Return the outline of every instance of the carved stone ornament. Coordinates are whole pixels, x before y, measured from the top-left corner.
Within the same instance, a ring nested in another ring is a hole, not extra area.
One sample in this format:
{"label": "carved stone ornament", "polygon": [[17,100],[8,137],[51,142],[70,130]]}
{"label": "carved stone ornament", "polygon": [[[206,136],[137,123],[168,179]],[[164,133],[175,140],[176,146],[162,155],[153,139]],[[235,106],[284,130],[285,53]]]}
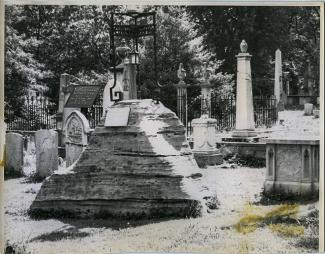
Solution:
{"label": "carved stone ornament", "polygon": [[240,49],[242,53],[247,53],[248,45],[245,40],[242,40],[241,44],[240,45]]}
{"label": "carved stone ornament", "polygon": [[68,136],[67,137],[70,142],[75,143],[82,143],[83,128],[81,123],[80,120],[75,117],[73,117],[68,124],[67,129]]}

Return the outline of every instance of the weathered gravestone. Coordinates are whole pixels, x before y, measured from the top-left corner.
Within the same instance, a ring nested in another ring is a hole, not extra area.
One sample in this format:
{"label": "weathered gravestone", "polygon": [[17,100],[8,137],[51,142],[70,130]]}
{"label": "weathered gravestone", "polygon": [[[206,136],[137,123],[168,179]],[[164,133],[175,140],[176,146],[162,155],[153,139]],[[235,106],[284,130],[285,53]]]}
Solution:
{"label": "weathered gravestone", "polygon": [[[197,183],[202,175],[194,159],[185,136],[185,129],[175,114],[160,103],[156,104],[152,99],[140,100],[121,101],[113,105],[107,113],[108,120],[103,119],[98,125],[90,137],[88,146],[79,159],[75,164],[66,169],[57,171],[45,181],[30,209],[31,214],[48,216],[65,215],[76,217],[82,217],[99,218],[112,216],[116,219],[122,217],[135,218],[152,217],[182,217],[199,215],[201,210],[201,203],[208,194],[205,190],[201,190]],[[119,127],[114,118],[116,111],[121,112],[120,117],[128,120],[120,122]]]}
{"label": "weathered gravestone", "polygon": [[71,165],[78,159],[80,155],[85,149],[87,145],[88,141],[88,134],[90,130],[89,123],[85,116],[79,111],[75,110],[68,116],[65,129],[65,134],[66,138],[65,142],[66,146],[66,165],[67,167]]}
{"label": "weathered gravestone", "polygon": [[16,175],[18,176],[23,174],[23,155],[24,139],[22,135],[17,133],[9,132],[11,133],[7,133],[5,138],[6,140],[6,174],[11,175]]}
{"label": "weathered gravestone", "polygon": [[304,115],[309,116],[313,114],[313,104],[309,103],[305,103],[307,104],[304,104]]}
{"label": "weathered gravestone", "polygon": [[36,158],[36,172],[39,178],[45,178],[50,175],[56,170],[58,169],[58,135],[56,131],[52,130],[40,130],[35,133]]}

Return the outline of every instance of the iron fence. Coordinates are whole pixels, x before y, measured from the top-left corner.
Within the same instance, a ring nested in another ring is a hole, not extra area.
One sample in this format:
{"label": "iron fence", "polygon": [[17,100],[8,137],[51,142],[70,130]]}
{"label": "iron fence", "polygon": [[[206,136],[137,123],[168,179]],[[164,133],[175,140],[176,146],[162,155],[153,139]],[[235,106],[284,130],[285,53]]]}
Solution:
{"label": "iron fence", "polygon": [[89,108],[85,108],[85,109],[86,110],[82,111],[89,122],[89,125],[92,129],[96,127],[97,125],[101,120],[103,113],[103,109],[102,105],[93,105],[93,106]]}
{"label": "iron fence", "polygon": [[50,102],[46,97],[38,96],[28,96],[22,99],[20,108],[14,108],[7,104],[5,106],[5,121],[7,125],[7,130],[35,131],[42,129],[56,129],[56,115],[57,109],[55,104]]}
{"label": "iron fence", "polygon": [[274,124],[275,124],[278,118],[277,109],[277,102],[275,96],[255,96],[253,101],[254,105],[254,113],[255,127],[262,127],[260,126],[270,127]]}
{"label": "iron fence", "polygon": [[[224,130],[229,131],[235,128],[236,120],[236,98],[233,96],[212,96],[210,105],[211,109],[210,117],[217,120],[217,128],[219,131]],[[254,113],[255,127],[270,127],[275,124],[278,118],[277,109],[276,98],[273,96],[255,96],[253,100],[254,109]],[[201,99],[199,96],[188,103],[188,115],[187,134],[189,137],[192,133],[191,121],[195,118],[200,117],[201,113]]]}
{"label": "iron fence", "polygon": [[220,130],[225,130],[229,131],[230,130],[235,126],[236,116],[236,98],[233,96],[212,96],[211,99],[211,118],[213,118],[217,120],[217,129]]}

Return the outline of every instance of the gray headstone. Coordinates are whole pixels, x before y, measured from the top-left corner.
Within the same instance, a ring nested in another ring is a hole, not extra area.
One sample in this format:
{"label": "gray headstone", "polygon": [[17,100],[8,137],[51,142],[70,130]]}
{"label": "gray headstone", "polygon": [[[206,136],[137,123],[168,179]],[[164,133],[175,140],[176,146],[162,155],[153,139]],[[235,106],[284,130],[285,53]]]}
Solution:
{"label": "gray headstone", "polygon": [[22,135],[17,133],[7,133],[5,138],[6,140],[6,170],[8,170],[8,174],[10,174],[19,175],[23,173],[23,155],[24,139]]}
{"label": "gray headstone", "polygon": [[58,135],[56,131],[52,130],[40,130],[35,133],[36,156],[36,172],[39,177],[44,178],[52,174],[56,170],[58,169]]}
{"label": "gray headstone", "polygon": [[66,142],[65,140],[66,148],[66,167],[70,166],[77,160],[86,147],[88,143],[88,138],[87,136],[90,130],[89,123],[85,116],[78,110],[74,111],[68,116],[67,121],[65,128]]}
{"label": "gray headstone", "polygon": [[308,116],[313,114],[313,104],[309,103],[305,103],[307,104],[304,104],[304,115],[307,115]]}

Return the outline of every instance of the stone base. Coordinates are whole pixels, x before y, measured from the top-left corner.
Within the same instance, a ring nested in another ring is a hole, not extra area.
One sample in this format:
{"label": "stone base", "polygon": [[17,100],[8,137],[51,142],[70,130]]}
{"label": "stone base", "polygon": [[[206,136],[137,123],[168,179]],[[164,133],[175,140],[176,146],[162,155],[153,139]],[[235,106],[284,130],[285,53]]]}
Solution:
{"label": "stone base", "polygon": [[234,130],[232,134],[232,137],[238,137],[242,138],[253,137],[257,136],[256,132],[253,130]]}
{"label": "stone base", "polygon": [[210,166],[219,165],[223,163],[223,156],[219,151],[215,150],[216,151],[193,151],[193,154],[195,159],[197,163],[200,168],[205,168],[206,166]]}
{"label": "stone base", "polygon": [[304,182],[297,182],[279,181],[275,181],[265,180],[264,185],[264,194],[267,196],[271,198],[278,199],[284,199],[288,198],[293,199],[297,198],[298,199],[312,199],[318,196],[319,192],[319,185],[318,183]]}

